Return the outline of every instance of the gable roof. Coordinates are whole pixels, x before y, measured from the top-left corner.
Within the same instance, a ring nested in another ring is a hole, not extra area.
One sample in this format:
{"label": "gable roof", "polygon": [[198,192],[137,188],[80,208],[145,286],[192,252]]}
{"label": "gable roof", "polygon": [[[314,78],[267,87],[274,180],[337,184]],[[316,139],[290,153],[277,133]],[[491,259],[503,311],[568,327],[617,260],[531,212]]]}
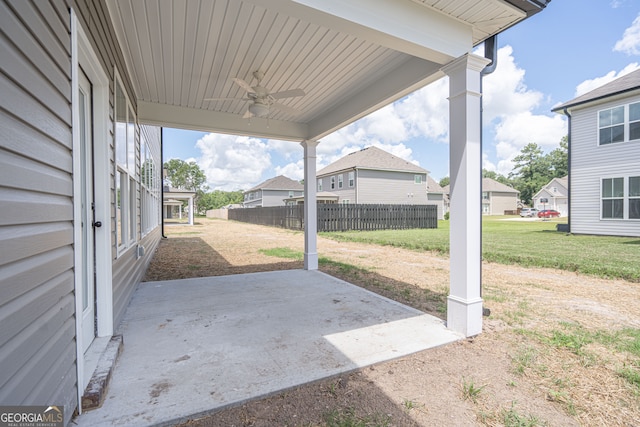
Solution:
{"label": "gable roof", "polygon": [[282,175],[272,178],[271,178],[244,192],[245,193],[252,192],[260,189],[279,190],[283,190],[304,191],[304,186],[300,182],[296,181]]}
{"label": "gable roof", "polygon": [[427,177],[427,192],[430,193],[445,193],[445,190],[440,186],[438,182],[436,182],[429,174]]}
{"label": "gable roof", "polygon": [[519,191],[513,188],[490,178],[482,178],[482,192],[500,192],[519,193]]}
{"label": "gable roof", "polygon": [[616,79],[602,86],[558,106],[551,110],[555,112],[561,112],[565,108],[573,107],[590,102],[640,89],[640,69],[639,69]]}
{"label": "gable roof", "polygon": [[427,174],[428,171],[408,161],[395,156],[388,152],[376,147],[372,146],[349,154],[339,159],[317,172],[317,176],[321,176],[349,169],[367,169],[393,171],[411,172]]}

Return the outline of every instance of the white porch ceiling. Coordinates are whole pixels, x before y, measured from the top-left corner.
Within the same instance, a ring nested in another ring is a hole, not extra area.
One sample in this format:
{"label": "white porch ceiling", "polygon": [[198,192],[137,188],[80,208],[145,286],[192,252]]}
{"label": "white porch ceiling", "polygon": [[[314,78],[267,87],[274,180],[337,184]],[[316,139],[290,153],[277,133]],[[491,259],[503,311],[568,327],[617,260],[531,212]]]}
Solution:
{"label": "white porch ceiling", "polygon": [[[295,0],[107,0],[110,14],[133,83],[140,122],[164,126],[289,140],[318,139],[411,92],[443,76],[440,69],[443,65],[470,51],[474,45],[525,18],[527,13],[502,0]],[[302,87],[306,96],[279,100],[282,104],[300,111],[297,115],[272,109],[267,119],[242,119],[248,105],[247,101],[205,101],[206,98],[241,98],[246,94],[231,78],[238,77],[253,85],[252,72],[257,69],[265,73],[262,85],[274,92]]]}

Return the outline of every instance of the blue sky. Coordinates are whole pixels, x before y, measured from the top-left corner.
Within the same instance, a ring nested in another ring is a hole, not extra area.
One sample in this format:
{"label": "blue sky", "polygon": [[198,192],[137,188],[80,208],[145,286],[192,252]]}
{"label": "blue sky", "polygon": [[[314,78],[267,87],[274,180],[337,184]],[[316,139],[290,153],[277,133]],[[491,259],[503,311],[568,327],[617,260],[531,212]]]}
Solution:
{"label": "blue sky", "polygon": [[[499,54],[497,71],[484,78],[484,134],[483,167],[507,175],[512,169],[511,161],[527,143],[536,142],[547,152],[557,147],[560,140],[568,132],[565,118],[550,111],[554,106],[578,96],[640,67],[640,0],[552,0],[546,10],[498,35]],[[448,82],[443,79],[324,138],[318,146],[318,169],[351,152],[374,145],[415,163],[428,170],[436,180],[448,175]],[[299,180],[303,177],[302,148],[298,143],[170,129],[164,129],[164,159],[177,158],[196,161],[205,172],[211,189],[244,190],[278,174]]]}

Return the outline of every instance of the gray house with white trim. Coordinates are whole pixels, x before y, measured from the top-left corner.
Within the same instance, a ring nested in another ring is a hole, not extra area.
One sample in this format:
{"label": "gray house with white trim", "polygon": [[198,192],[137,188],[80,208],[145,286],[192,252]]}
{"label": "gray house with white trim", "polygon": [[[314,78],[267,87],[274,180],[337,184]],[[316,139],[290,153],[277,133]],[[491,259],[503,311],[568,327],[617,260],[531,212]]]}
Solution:
{"label": "gray house with white trim", "polygon": [[566,115],[569,119],[569,225],[571,233],[626,236],[640,236],[640,70],[637,70],[554,108],[555,112]]}
{"label": "gray house with white trim", "polygon": [[427,204],[426,183],[428,171],[408,161],[393,155],[377,147],[372,146],[349,154],[341,158],[318,171],[316,178],[317,192],[328,191],[339,196],[338,203],[355,204]]}
{"label": "gray house with white trim", "polygon": [[[446,326],[466,337],[482,331],[482,300],[480,296],[480,222],[467,220],[480,215],[474,206],[480,185],[465,177],[480,174],[480,77],[497,52],[487,50],[486,58],[473,54],[474,47],[543,10],[549,0],[518,0],[368,1],[329,2],[325,0],[275,1],[191,0],[187,2],[155,0],[0,0],[0,202],[0,367],[0,405],[60,405],[67,425],[75,411],[83,411],[82,397],[99,356],[114,334],[161,237],[162,183],[162,126],[301,143],[305,176],[305,270],[318,269],[315,211],[316,148],[327,135],[447,75],[450,89],[450,149],[456,208],[452,209],[451,262],[458,266],[451,274]],[[247,88],[255,84],[254,73],[265,78],[249,99]],[[242,149],[237,147],[226,155],[243,156]]]}
{"label": "gray house with white trim", "polygon": [[299,182],[281,175],[265,181],[248,190],[243,193],[244,200],[243,205],[244,208],[253,207],[284,206],[286,199],[303,196],[304,192],[304,186]]}

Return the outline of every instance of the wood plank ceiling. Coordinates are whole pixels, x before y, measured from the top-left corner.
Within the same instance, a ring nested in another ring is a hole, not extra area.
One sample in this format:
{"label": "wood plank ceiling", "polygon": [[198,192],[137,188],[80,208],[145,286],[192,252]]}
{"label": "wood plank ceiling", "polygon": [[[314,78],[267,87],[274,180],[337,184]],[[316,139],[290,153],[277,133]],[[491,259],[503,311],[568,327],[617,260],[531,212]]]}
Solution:
{"label": "wood plank ceiling", "polygon": [[[338,0],[138,0],[132,1],[108,0],[109,11],[133,83],[140,121],[168,126],[296,140],[321,137],[441,77],[440,66],[471,50],[474,45],[525,18],[525,13],[502,0]],[[258,69],[264,73],[263,83],[272,93],[301,87],[306,95],[278,100],[298,113],[271,108],[267,119],[242,119],[250,102],[245,100],[246,91],[231,79],[240,78],[253,86],[256,82],[251,74]],[[232,100],[207,101],[207,98],[236,98]]]}

